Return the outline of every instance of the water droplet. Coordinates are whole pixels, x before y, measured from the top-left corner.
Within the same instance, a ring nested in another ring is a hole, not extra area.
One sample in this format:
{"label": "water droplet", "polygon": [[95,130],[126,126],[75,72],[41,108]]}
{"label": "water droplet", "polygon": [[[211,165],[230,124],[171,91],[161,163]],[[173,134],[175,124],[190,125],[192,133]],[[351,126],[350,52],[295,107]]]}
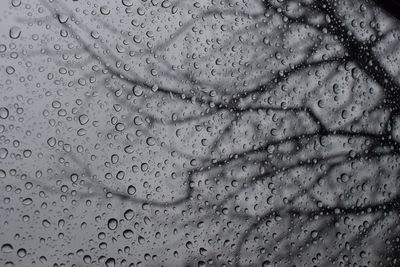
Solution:
{"label": "water droplet", "polygon": [[6,73],[10,75],[14,74],[15,72],[15,68],[11,66],[7,66],[6,69]]}
{"label": "water droplet", "polygon": [[21,4],[21,0],[12,0],[11,3],[13,7],[19,7]]}
{"label": "water droplet", "polygon": [[134,216],[134,211],[132,209],[128,209],[124,212],[124,216],[126,220],[131,220]]}
{"label": "water droplet", "polygon": [[311,234],[312,238],[316,238],[318,236],[318,232],[316,231],[312,231]]}
{"label": "water droplet", "polygon": [[117,154],[113,154],[111,157],[111,162],[114,164],[118,163],[119,160],[119,156]]}
{"label": "water droplet", "polygon": [[139,86],[135,86],[132,88],[133,94],[137,97],[139,97],[143,95],[143,91],[145,91]]}
{"label": "water droplet", "polygon": [[18,39],[21,35],[21,29],[19,27],[15,26],[14,26],[10,28],[9,34],[10,38],[14,39]]}
{"label": "water droplet", "polygon": [[59,109],[61,107],[61,103],[59,101],[55,100],[52,102],[52,107],[56,109]]}
{"label": "water droplet", "polygon": [[120,132],[124,130],[125,129],[125,125],[122,123],[118,123],[115,125],[115,129]]}
{"label": "water droplet", "polygon": [[92,257],[91,259],[90,255],[86,255],[83,257],[83,261],[87,264],[90,264],[92,261]]}
{"label": "water droplet", "polygon": [[171,6],[171,2],[168,0],[164,0],[161,5],[163,8],[169,8]]}
{"label": "water droplet", "polygon": [[138,15],[143,16],[145,14],[145,10],[141,7],[140,6],[137,10]]}
{"label": "water droplet", "polygon": [[85,114],[83,114],[79,116],[79,121],[81,125],[85,125],[89,120],[89,117]]}
{"label": "water droplet", "polygon": [[1,107],[0,110],[0,118],[3,119],[7,119],[9,115],[9,110],[7,108],[3,107]]}
{"label": "water droplet", "polygon": [[122,4],[127,7],[131,7],[133,4],[133,0],[122,0]]}
{"label": "water droplet", "polygon": [[134,151],[134,147],[130,145],[129,145],[125,147],[124,150],[127,154],[132,154]]}
{"label": "water droplet", "polygon": [[58,21],[62,24],[63,24],[67,22],[69,18],[67,15],[63,14],[59,14],[57,15]]}
{"label": "water droplet", "polygon": [[149,169],[149,165],[147,163],[143,163],[142,165],[141,163],[141,171],[145,172],[146,171]]}
{"label": "water droplet", "polygon": [[140,244],[144,244],[145,240],[145,238],[144,237],[139,235],[138,238],[139,245]]}
{"label": "water droplet", "polygon": [[111,11],[108,6],[101,6],[100,9],[100,13],[104,15],[109,15]]}
{"label": "water droplet", "polygon": [[1,248],[1,251],[4,253],[11,253],[14,249],[12,245],[8,243],[4,244],[3,244]]}
{"label": "water droplet", "polygon": [[24,258],[26,255],[26,250],[24,248],[20,248],[17,252],[17,254],[20,258]]}
{"label": "water droplet", "polygon": [[27,205],[31,205],[33,202],[34,201],[30,198],[26,198],[22,201],[23,205],[29,206]]}
{"label": "water droplet", "polygon": [[23,155],[25,158],[29,158],[32,154],[32,151],[28,149],[23,151]]}
{"label": "water droplet", "polygon": [[100,36],[98,31],[93,30],[91,33],[92,38],[97,39],[100,37]]}
{"label": "water droplet", "polygon": [[127,191],[129,195],[134,195],[136,193],[136,189],[133,185],[129,185]]}
{"label": "water droplet", "polygon": [[156,143],[155,139],[152,137],[148,137],[146,141],[147,145],[152,146],[154,146]]}
{"label": "water droplet", "polygon": [[0,148],[0,159],[5,159],[6,158],[8,154],[8,150],[5,148]]}
{"label": "water droplet", "polygon": [[137,125],[138,125],[138,126],[143,124],[143,121],[141,117],[140,116],[136,116],[135,118],[134,116],[134,124]]}
{"label": "water droplet", "polygon": [[42,225],[46,228],[50,227],[50,225],[51,225],[49,221],[45,219],[45,220],[42,221]]}
{"label": "water droplet", "polygon": [[115,267],[115,259],[113,258],[108,258],[105,263],[106,265],[106,267]]}
{"label": "water droplet", "polygon": [[118,226],[118,221],[114,218],[112,218],[108,220],[107,225],[110,230],[115,230]]}
{"label": "water droplet", "polygon": [[124,231],[123,230],[123,234],[124,238],[129,239],[133,238],[134,234],[132,230],[128,229]]}
{"label": "water droplet", "polygon": [[56,143],[56,139],[54,137],[50,137],[47,141],[47,143],[50,147],[54,147]]}
{"label": "water droplet", "polygon": [[125,176],[125,172],[124,171],[120,171],[116,174],[116,178],[119,180],[123,180]]}

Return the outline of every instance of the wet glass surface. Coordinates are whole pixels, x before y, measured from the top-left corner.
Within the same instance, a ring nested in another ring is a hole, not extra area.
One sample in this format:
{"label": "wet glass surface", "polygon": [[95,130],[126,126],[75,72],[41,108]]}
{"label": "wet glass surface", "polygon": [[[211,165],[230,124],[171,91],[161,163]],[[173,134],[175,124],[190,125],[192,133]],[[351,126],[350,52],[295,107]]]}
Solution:
{"label": "wet glass surface", "polygon": [[196,1],[152,0],[3,0],[0,11],[0,266],[281,266],[399,266],[400,154],[400,15],[395,1],[350,0],[200,0]]}

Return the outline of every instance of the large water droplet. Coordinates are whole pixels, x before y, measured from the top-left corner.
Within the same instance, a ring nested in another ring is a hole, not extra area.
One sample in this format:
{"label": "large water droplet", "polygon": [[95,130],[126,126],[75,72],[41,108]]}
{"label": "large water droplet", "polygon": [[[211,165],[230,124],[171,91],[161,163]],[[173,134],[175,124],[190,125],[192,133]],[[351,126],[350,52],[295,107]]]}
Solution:
{"label": "large water droplet", "polygon": [[25,257],[27,252],[26,251],[24,248],[20,248],[17,252],[17,254],[20,258],[24,258]]}
{"label": "large water droplet", "polygon": [[21,4],[21,0],[12,0],[11,3],[13,7],[19,7]]}
{"label": "large water droplet", "polygon": [[134,234],[132,230],[128,229],[126,230],[124,230],[123,234],[124,238],[129,239],[133,238]]}
{"label": "large water droplet", "polygon": [[115,267],[115,259],[113,258],[108,258],[105,263],[106,265],[106,267]]}
{"label": "large water droplet", "polygon": [[128,209],[124,212],[124,216],[126,220],[130,220],[132,219],[134,215],[134,211],[132,209]]}
{"label": "large water droplet", "polygon": [[12,245],[8,243],[4,244],[3,244],[1,248],[1,252],[6,253],[11,253],[14,249]]}
{"label": "large water droplet", "polygon": [[22,201],[23,205],[29,206],[27,205],[31,205],[33,202],[34,201],[30,198],[26,198]]}
{"label": "large water droplet", "polygon": [[122,0],[122,4],[128,7],[129,7],[133,5],[133,0]]}

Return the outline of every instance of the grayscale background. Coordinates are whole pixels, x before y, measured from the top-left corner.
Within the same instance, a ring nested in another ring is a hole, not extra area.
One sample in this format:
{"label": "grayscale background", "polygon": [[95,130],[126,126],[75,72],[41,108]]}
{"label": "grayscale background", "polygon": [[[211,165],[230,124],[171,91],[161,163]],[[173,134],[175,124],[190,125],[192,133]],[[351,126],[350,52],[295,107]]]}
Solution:
{"label": "grayscale background", "polygon": [[400,266],[400,119],[400,24],[392,1],[352,0],[121,0],[2,0],[0,10],[0,266],[173,266]]}

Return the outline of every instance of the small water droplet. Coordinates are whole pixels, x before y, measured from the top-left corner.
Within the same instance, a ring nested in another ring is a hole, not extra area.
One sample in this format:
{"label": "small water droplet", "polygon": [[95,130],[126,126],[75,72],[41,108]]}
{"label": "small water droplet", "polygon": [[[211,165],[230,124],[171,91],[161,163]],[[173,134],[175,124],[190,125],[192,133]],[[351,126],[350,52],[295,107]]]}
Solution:
{"label": "small water droplet", "polygon": [[50,137],[47,141],[47,143],[50,147],[54,147],[56,143],[56,139],[54,137]]}
{"label": "small water droplet", "polygon": [[5,159],[6,158],[8,154],[8,150],[5,148],[0,148],[0,159]]}
{"label": "small water droplet", "polygon": [[114,218],[110,218],[112,219],[109,219],[107,223],[107,227],[111,230],[115,230],[118,226],[118,221]]}
{"label": "small water droplet", "polygon": [[1,107],[0,110],[0,118],[3,119],[7,119],[9,115],[9,110],[7,108],[3,107]]}
{"label": "small water droplet", "polygon": [[101,6],[100,9],[100,13],[104,15],[109,15],[111,11],[108,6]]}
{"label": "small water droplet", "polygon": [[15,72],[15,68],[11,66],[7,66],[6,69],[6,73],[10,75],[14,74]]}
{"label": "small water droplet", "polygon": [[10,28],[9,34],[10,38],[14,39],[18,39],[21,35],[21,29],[19,27],[15,26],[14,26]]}
{"label": "small water droplet", "polygon": [[152,137],[150,137],[146,139],[146,141],[147,145],[152,146],[154,146],[156,143],[155,139]]}
{"label": "small water droplet", "polygon": [[7,49],[6,45],[2,44],[0,44],[0,53],[4,53]]}
{"label": "small water droplet", "polygon": [[136,193],[136,189],[133,185],[129,185],[127,191],[129,195],[134,195]]}
{"label": "small water droplet", "polygon": [[89,117],[85,114],[83,114],[79,116],[79,121],[81,125],[85,125],[89,120]]}
{"label": "small water droplet", "polygon": [[63,24],[67,22],[69,18],[67,15],[63,14],[59,14],[57,15],[58,21],[62,24]]}

